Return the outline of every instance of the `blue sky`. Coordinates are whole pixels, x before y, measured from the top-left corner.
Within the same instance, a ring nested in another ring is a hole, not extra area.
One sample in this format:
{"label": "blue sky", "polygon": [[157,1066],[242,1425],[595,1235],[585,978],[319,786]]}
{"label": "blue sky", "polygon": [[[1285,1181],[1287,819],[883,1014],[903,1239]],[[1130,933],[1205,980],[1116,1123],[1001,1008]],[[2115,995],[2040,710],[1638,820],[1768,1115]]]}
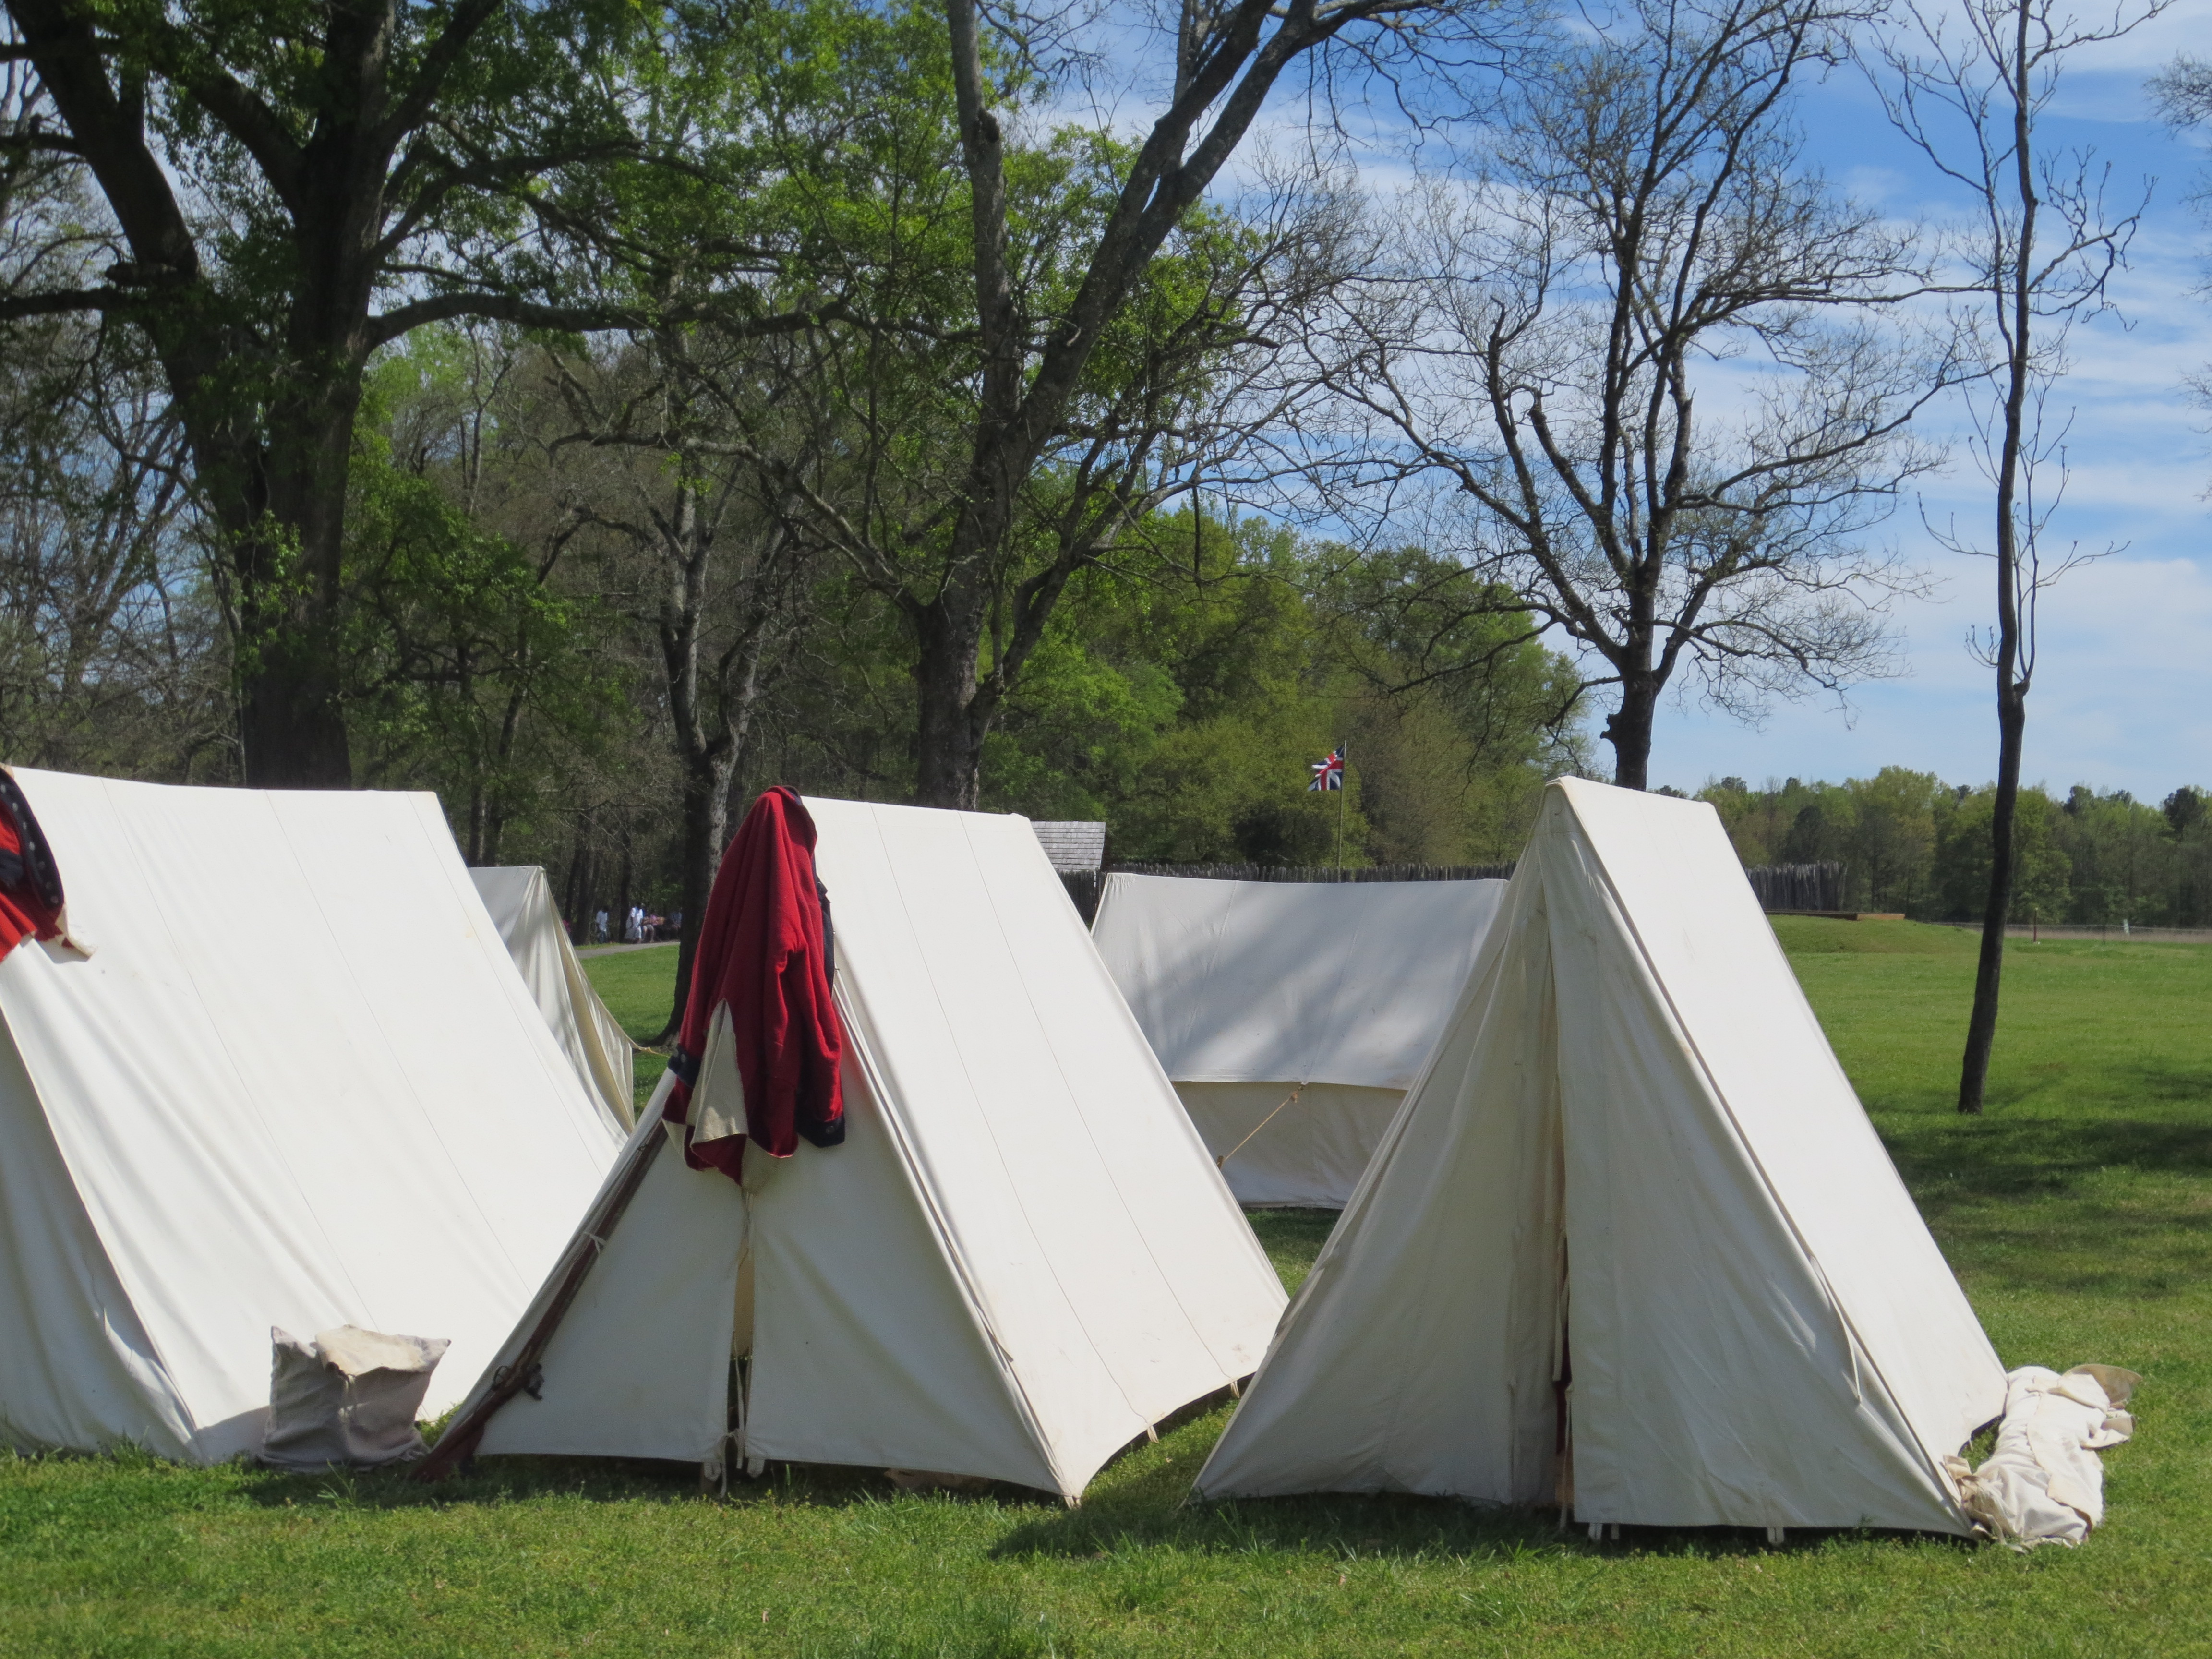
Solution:
{"label": "blue sky", "polygon": [[[2075,335],[2072,371],[2053,396],[2052,410],[2073,410],[2069,494],[2049,533],[2056,545],[2124,544],[2124,550],[2074,571],[2043,602],[2041,661],[2029,708],[2026,775],[2062,790],[2078,781],[2155,801],[2182,783],[2212,785],[2212,438],[2185,381],[2212,364],[2212,297],[2199,293],[2212,234],[2187,199],[2207,165],[2201,149],[2168,136],[2149,111],[2142,82],[2177,52],[2212,37],[2212,0],[2189,0],[2124,42],[2084,52],[2045,128],[2046,140],[2091,147],[2112,162],[2115,199],[2158,179],[2130,263],[2112,289],[2124,319],[2104,319]],[[1898,546],[1939,579],[1931,599],[1897,605],[1905,677],[1858,688],[1843,710],[1831,700],[1778,705],[1758,729],[1694,707],[1668,707],[1656,737],[1652,780],[1691,789],[1717,775],[1841,779],[1899,763],[1972,784],[1995,772],[1991,676],[1965,648],[1967,629],[1993,617],[1994,572],[1986,562],[1943,553],[1910,512],[1887,526]],[[1900,216],[1942,213],[1949,204],[1918,157],[1888,131],[1864,83],[1840,75],[1808,94],[1802,113],[1814,153],[1831,178],[1861,198]],[[1928,518],[1986,524],[1990,489],[1960,446],[1948,471],[1923,486]],[[1930,434],[1962,431],[1961,410],[1939,412]]]}

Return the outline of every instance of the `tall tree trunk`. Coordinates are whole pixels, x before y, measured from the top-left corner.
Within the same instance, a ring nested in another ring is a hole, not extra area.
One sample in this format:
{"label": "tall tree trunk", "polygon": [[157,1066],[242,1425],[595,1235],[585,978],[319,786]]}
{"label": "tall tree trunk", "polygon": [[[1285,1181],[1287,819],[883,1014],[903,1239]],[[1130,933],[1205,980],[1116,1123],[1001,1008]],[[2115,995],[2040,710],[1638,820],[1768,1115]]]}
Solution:
{"label": "tall tree trunk", "polygon": [[728,793],[736,756],[734,750],[701,757],[696,763],[687,761],[682,799],[679,879],[679,899],[682,918],[674,1004],[659,1041],[672,1042],[680,1030],[688,1004],[690,982],[706,909],[728,838]]}
{"label": "tall tree trunk", "polygon": [[[716,530],[702,518],[699,494],[689,483],[681,485],[665,530],[662,550],[673,580],[661,617],[660,633],[675,746],[684,770],[680,836],[679,902],[682,915],[678,968],[670,1014],[658,1041],[672,1042],[682,1028],[706,911],[728,836],[729,785],[743,757],[752,711],[759,693],[759,642],[771,619],[757,608],[734,644],[702,677],[701,656]],[[783,550],[771,548],[762,553],[763,605],[769,603],[767,564]]]}
{"label": "tall tree trunk", "polygon": [[629,943],[629,918],[632,905],[633,856],[628,829],[623,832],[623,848],[617,884],[616,904],[610,927],[610,943]]}
{"label": "tall tree trunk", "polygon": [[975,708],[981,617],[980,606],[965,605],[966,594],[950,589],[916,617],[919,651],[915,672],[918,753],[915,799],[921,805],[973,811],[978,807],[982,748],[988,725]]}
{"label": "tall tree trunk", "polygon": [[340,699],[342,644],[339,636],[347,483],[360,386],[358,372],[340,372],[315,394],[289,400],[268,412],[269,443],[249,433],[239,411],[221,406],[234,394],[198,385],[180,395],[185,430],[222,539],[236,597],[240,728],[246,784],[258,787],[350,788],[353,779]]}
{"label": "tall tree trunk", "polygon": [[2021,583],[2023,549],[2017,511],[2033,367],[2030,332],[2034,315],[2037,198],[2033,152],[2034,91],[2030,83],[2030,8],[2028,0],[2016,0],[2014,52],[2010,86],[2014,179],[2021,215],[2012,257],[2001,266],[2009,356],[1996,483],[1997,636],[1995,664],[2001,752],[1992,817],[1990,877],[1958,1103],[1960,1114],[1981,1113],[1998,1016],[2005,933],[2016,882],[2015,823],[2029,675],[2024,649],[2022,603],[2033,604],[2033,587]]}
{"label": "tall tree trunk", "polygon": [[1649,787],[1649,763],[1652,747],[1656,706],[1665,682],[1653,660],[1655,596],[1639,586],[1630,592],[1629,634],[1625,647],[1613,661],[1620,675],[1621,706],[1606,720],[1601,734],[1615,753],[1614,786],[1642,791]]}
{"label": "tall tree trunk", "polygon": [[1615,752],[1615,786],[1641,791],[1649,787],[1648,774],[1659,686],[1649,674],[1623,680],[1621,707],[1607,718],[1601,735]]}
{"label": "tall tree trunk", "polygon": [[562,913],[573,945],[589,943],[587,899],[585,885],[586,856],[584,828],[580,819],[572,848],[572,854],[562,891]]}
{"label": "tall tree trunk", "polygon": [[2009,674],[2001,672],[1999,700],[2000,760],[1993,811],[1990,881],[1985,906],[1959,1103],[1960,1112],[1972,1115],[1983,1110],[1987,1073],[1996,1028],[2006,931],[2017,882],[2016,819],[2026,712],[2024,691],[2012,684]]}

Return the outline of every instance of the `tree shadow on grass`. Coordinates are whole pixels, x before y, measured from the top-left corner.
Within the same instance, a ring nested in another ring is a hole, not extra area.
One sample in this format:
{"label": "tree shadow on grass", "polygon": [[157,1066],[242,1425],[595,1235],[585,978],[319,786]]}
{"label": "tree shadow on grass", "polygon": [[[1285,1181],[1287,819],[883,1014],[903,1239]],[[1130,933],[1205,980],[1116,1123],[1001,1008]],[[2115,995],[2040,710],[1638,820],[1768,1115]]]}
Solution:
{"label": "tree shadow on grass", "polygon": [[518,1456],[485,1459],[469,1473],[430,1484],[413,1480],[408,1465],[380,1469],[292,1472],[254,1468],[244,1478],[244,1494],[264,1506],[306,1508],[327,1504],[383,1510],[501,1504],[555,1497],[579,1497],[599,1502],[671,1502],[700,1495],[696,1465],[625,1460]]}
{"label": "tree shadow on grass", "polygon": [[2036,1115],[1914,1121],[1909,1128],[1896,1125],[1887,1138],[1896,1164],[1925,1212],[1934,1218],[1949,1206],[2066,1193],[2089,1176],[2116,1169],[2212,1179],[2212,1111],[2198,1121],[2131,1116],[2069,1117]]}
{"label": "tree shadow on grass", "polygon": [[[515,1455],[483,1457],[464,1472],[433,1483],[412,1480],[410,1465],[382,1469],[292,1472],[252,1468],[243,1475],[243,1495],[264,1506],[303,1508],[331,1503],[380,1510],[506,1505],[554,1498],[577,1498],[596,1503],[673,1504],[706,1500],[696,1463],[634,1459]],[[759,1480],[734,1479],[714,1500],[743,1507],[769,1504],[838,1506],[897,1498],[901,1492],[878,1469],[825,1466],[774,1466]]]}
{"label": "tree shadow on grass", "polygon": [[1595,1560],[1656,1556],[1729,1559],[1817,1549],[1835,1537],[1881,1539],[1949,1548],[1973,1548],[1972,1540],[1894,1533],[1792,1530],[1781,1546],[1768,1544],[1762,1528],[1623,1527],[1619,1539],[1591,1540],[1585,1526],[1559,1527],[1556,1510],[1483,1506],[1452,1499],[1394,1494],[1330,1494],[1266,1499],[1161,1504],[1153,1494],[1102,1492],[1075,1510],[1024,1522],[992,1548],[994,1559],[1091,1559],[1159,1548],[1212,1555],[1304,1554],[1344,1559],[1379,1557],[1404,1560],[1515,1562],[1563,1556]]}
{"label": "tree shadow on grass", "polygon": [[1961,1268],[1991,1270],[2018,1286],[2052,1291],[2152,1297],[2186,1285],[2203,1273],[2212,1249],[2212,1070],[2143,1065],[2136,1068],[2122,1085],[2132,1108],[2124,1113],[2093,1108],[2000,1110],[1980,1118],[1936,1113],[1887,1117],[1882,1125],[1892,1157],[1930,1227]]}
{"label": "tree shadow on grass", "polygon": [[[2143,1109],[2128,1114],[1999,1109],[1978,1120],[1932,1113],[1884,1114],[1885,1140],[1923,1212],[1956,1257],[2027,1232],[2037,1248],[2004,1253],[1999,1270],[2007,1279],[2046,1289],[2153,1297],[2193,1280],[2181,1269],[2212,1248],[2212,1070],[2144,1064],[2119,1085]],[[1195,1402],[1162,1425],[1163,1447],[1147,1455],[1140,1441],[1106,1468],[1080,1509],[1066,1512],[1050,1496],[1003,1484],[927,1500],[1001,1507],[1018,1520],[994,1554],[1086,1558],[1134,1547],[1165,1547],[1223,1553],[1267,1550],[1486,1559],[1562,1551],[1596,1557],[1624,1553],[1739,1554],[1767,1549],[1760,1534],[1728,1530],[1631,1528],[1622,1541],[1592,1542],[1580,1528],[1560,1533],[1553,1512],[1488,1510],[1444,1499],[1346,1495],[1211,1504],[1185,1503],[1190,1481],[1219,1430],[1218,1400]],[[410,1480],[404,1470],[295,1474],[256,1469],[242,1480],[248,1500],[272,1507],[348,1504],[384,1509],[510,1504],[555,1497],[662,1504],[701,1501],[696,1465],[611,1459],[501,1455],[481,1460],[467,1474],[431,1486]],[[876,1468],[777,1465],[761,1481],[732,1480],[723,1502],[738,1509],[778,1504],[843,1508],[909,1500]],[[1255,1232],[1288,1279],[1302,1277],[1338,1218],[1328,1210],[1261,1210],[1250,1213]],[[2161,1178],[2112,1188],[2104,1181],[2114,1170]],[[1793,1534],[1786,1548],[1808,1547],[1833,1534]]]}

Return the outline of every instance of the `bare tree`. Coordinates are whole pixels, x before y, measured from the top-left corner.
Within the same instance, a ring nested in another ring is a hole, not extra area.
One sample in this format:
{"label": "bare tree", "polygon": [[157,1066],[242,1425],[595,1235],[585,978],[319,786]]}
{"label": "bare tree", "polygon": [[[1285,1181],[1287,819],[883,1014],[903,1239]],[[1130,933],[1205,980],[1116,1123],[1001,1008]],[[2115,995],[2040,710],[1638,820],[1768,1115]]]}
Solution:
{"label": "bare tree", "polygon": [[1378,527],[1441,483],[1431,544],[1457,551],[1469,599],[1520,611],[1530,633],[1557,628],[1595,659],[1587,687],[1613,687],[1618,704],[1603,726],[1619,785],[1645,787],[1660,696],[1685,668],[1718,706],[1749,716],[1771,696],[1841,689],[1887,669],[1890,647],[1880,607],[1917,576],[1865,538],[1908,480],[1936,460],[1908,425],[1953,374],[1942,349],[1876,325],[1868,309],[1918,289],[1913,246],[1803,168],[1788,107],[1794,84],[1837,58],[1854,13],[1830,0],[1633,0],[1583,35],[1562,38],[1518,82],[1468,178],[1436,179],[1408,199],[1407,229],[1348,306],[1309,337],[1315,374],[1339,400],[1312,413],[1308,453],[1344,507],[1376,514]]}
{"label": "bare tree", "polygon": [[659,683],[681,778],[678,885],[683,925],[670,1035],[681,1023],[704,914],[727,838],[730,786],[744,763],[757,715],[808,623],[815,547],[796,531],[788,486],[778,483],[763,458],[778,453],[784,471],[797,471],[787,446],[762,430],[777,414],[775,387],[791,379],[773,359],[780,349],[805,353],[805,344],[740,341],[711,329],[655,331],[600,360],[556,359],[573,427],[564,443],[617,454],[601,488],[577,499],[576,516],[617,538],[637,577],[623,579],[658,646]]}
{"label": "bare tree", "polygon": [[[2176,131],[2199,131],[2212,126],[2212,59],[2183,52],[2151,82],[2151,89],[2161,114]],[[2202,217],[2212,224],[2212,173],[2200,174],[2191,198]],[[2207,367],[2191,378],[2190,385],[2200,403],[2212,407],[2212,367]],[[2199,293],[2212,296],[2212,282],[2200,287]]]}
{"label": "bare tree", "polygon": [[2065,370],[2067,339],[2075,325],[2109,308],[2108,280],[2124,258],[2142,209],[2117,214],[2106,204],[2111,170],[2084,150],[2044,148],[2039,129],[2069,58],[2082,49],[2120,38],[2163,10],[2171,0],[2126,0],[2084,19],[2062,0],[1962,0],[1954,9],[1909,4],[1869,64],[1894,125],[1943,178],[1966,195],[1970,221],[1957,237],[1958,286],[1981,358],[1974,454],[1994,489],[1993,541],[1987,546],[1948,531],[1938,538],[1953,550],[1988,554],[1996,571],[1996,626],[1975,647],[1995,672],[1999,742],[1990,880],[1958,1103],[1960,1113],[1981,1112],[1998,1014],[2004,942],[2017,878],[2016,819],[2027,700],[2035,672],[2037,597],[2084,556],[2078,547],[2048,558],[2045,533],[2063,493],[2066,418],[2047,419],[2049,392]]}

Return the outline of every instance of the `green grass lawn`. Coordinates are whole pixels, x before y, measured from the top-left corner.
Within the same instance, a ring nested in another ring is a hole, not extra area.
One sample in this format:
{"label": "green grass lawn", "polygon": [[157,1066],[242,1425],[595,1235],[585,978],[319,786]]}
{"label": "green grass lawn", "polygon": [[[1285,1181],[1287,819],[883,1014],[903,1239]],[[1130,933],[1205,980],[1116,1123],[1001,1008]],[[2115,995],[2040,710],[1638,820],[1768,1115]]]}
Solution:
{"label": "green grass lawn", "polygon": [[[1778,1550],[1746,1534],[1638,1532],[1605,1546],[1556,1533],[1546,1516],[1486,1514],[1447,1501],[1349,1498],[1182,1507],[1186,1486],[1226,1416],[1212,1411],[1109,1467],[1078,1511],[1007,1488],[983,1497],[906,1497],[866,1472],[801,1470],[708,1501],[689,1468],[556,1460],[486,1460],[471,1480],[428,1492],[392,1478],[294,1478],[234,1468],[190,1471],[136,1457],[0,1460],[0,1650],[10,1654],[522,1654],[922,1656],[1458,1653],[1528,1655],[2212,1654],[2212,948],[2075,942],[2014,945],[1989,1116],[1963,1122],[1950,1109],[1972,964],[1972,939],[1940,928],[1786,919],[1780,929],[1812,1000],[2007,1364],[2108,1361],[2143,1371],[2138,1439],[2107,1455],[2109,1521],[2084,1549],[2021,1554],[1951,1541],[1854,1535],[1797,1538]],[[608,1000],[643,1036],[662,1018],[672,951],[592,959]],[[1325,1235],[1327,1218],[1292,1211],[1254,1218],[1286,1280],[1300,1276]]]}
{"label": "green grass lawn", "polygon": [[[635,1042],[653,1042],[665,1028],[671,1010],[678,946],[673,943],[584,958],[586,970],[604,1002]],[[635,1057],[636,1097],[641,1105],[656,1086],[665,1066],[665,1056],[641,1050]]]}

